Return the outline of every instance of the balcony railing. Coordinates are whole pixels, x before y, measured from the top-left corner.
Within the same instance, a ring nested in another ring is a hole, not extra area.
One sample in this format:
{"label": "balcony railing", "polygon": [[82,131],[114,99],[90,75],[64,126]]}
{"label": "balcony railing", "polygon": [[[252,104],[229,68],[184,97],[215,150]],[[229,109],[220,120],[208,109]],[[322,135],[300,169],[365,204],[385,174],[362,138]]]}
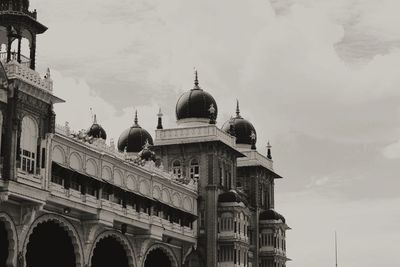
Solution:
{"label": "balcony railing", "polygon": [[21,63],[17,62],[16,57],[16,53],[12,53],[11,61],[7,62],[7,54],[3,52],[0,53],[0,58],[5,68],[7,75],[9,79],[19,79],[38,88],[46,91],[52,94],[53,88],[53,82],[51,78],[46,76],[47,77],[42,78],[40,74],[34,70],[30,69],[30,60],[26,57],[21,55]]}
{"label": "balcony railing", "polygon": [[[22,62],[18,63],[24,66],[29,68],[30,66],[30,62],[31,62],[30,58],[27,57],[21,54],[21,61]],[[7,52],[0,52],[0,59],[4,65],[5,62],[7,62]],[[15,52],[11,52],[11,56],[10,61],[17,61],[18,59],[18,54]]]}

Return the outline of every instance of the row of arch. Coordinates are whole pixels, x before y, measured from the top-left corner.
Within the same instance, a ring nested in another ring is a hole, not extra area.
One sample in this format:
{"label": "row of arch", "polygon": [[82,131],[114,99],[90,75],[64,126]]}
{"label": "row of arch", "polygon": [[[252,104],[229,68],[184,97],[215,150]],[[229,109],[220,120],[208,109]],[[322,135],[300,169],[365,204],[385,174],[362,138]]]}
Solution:
{"label": "row of arch", "polygon": [[90,266],[97,267],[115,266],[124,267],[136,267],[140,266],[147,267],[155,266],[178,267],[178,261],[173,251],[167,246],[161,243],[151,243],[143,248],[143,259],[139,262],[132,245],[128,238],[120,232],[113,230],[105,230],[97,234],[93,241],[85,248],[77,231],[73,224],[63,217],[59,215],[51,214],[45,214],[40,216],[25,230],[18,232],[13,219],[6,213],[0,211],[0,266],[11,267],[11,266],[32,267],[39,266],[48,267],[52,266],[67,267],[77,266],[78,267]]}
{"label": "row of arch", "polygon": [[[174,207],[183,208],[188,211],[192,211],[193,207],[193,204],[191,199],[187,197],[183,197],[178,193],[169,190],[161,186],[154,186],[152,189],[148,180],[140,179],[132,175],[129,175],[125,178],[124,174],[119,169],[112,170],[112,167],[106,165],[102,167],[101,174],[101,178],[110,182],[117,186],[124,188],[125,187],[131,191],[137,191],[143,195],[156,198],[166,203],[171,203]],[[98,165],[94,159],[90,158],[86,160],[85,167],[82,158],[77,152],[72,152],[69,156],[69,166],[76,171],[83,171],[89,175],[95,177],[99,177]],[[61,146],[57,145],[53,147],[52,160],[62,165],[66,165],[66,154]],[[196,165],[197,174],[198,172],[198,161]]]}

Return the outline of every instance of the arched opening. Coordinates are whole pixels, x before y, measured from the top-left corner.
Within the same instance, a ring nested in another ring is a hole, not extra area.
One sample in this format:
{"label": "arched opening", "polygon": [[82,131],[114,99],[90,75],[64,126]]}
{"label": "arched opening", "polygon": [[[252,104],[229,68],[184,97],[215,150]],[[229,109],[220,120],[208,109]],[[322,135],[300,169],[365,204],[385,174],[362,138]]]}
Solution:
{"label": "arched opening", "polygon": [[38,128],[36,123],[30,116],[25,116],[22,121],[22,125],[20,145],[21,149],[20,148],[21,154],[20,153],[21,163],[21,167],[22,171],[29,173],[34,174],[36,169],[37,146],[38,132]]}
{"label": "arched opening", "polygon": [[172,264],[170,259],[166,253],[160,248],[156,248],[156,249],[151,250],[148,254],[145,261],[144,267],[150,267],[159,266],[168,267],[172,267]]}
{"label": "arched opening", "polygon": [[92,267],[107,267],[111,266],[124,267],[129,267],[128,257],[126,251],[121,243],[117,239],[112,236],[107,236],[99,241],[96,245],[95,250],[94,248],[91,264]]}
{"label": "arched opening", "polygon": [[0,221],[0,267],[7,266],[7,260],[9,256],[9,250],[10,242],[9,242],[7,230],[4,222],[2,221]]}
{"label": "arched opening", "polygon": [[181,178],[182,174],[182,169],[181,162],[179,160],[175,160],[172,164],[172,168],[173,174],[177,176],[179,178]]}
{"label": "arched opening", "polygon": [[76,259],[73,244],[71,239],[67,232],[58,224],[52,221],[48,221],[38,225],[33,231],[30,236],[26,254],[26,267],[35,267],[39,266],[44,267],[51,267],[55,266],[62,267],[76,267]]}
{"label": "arched opening", "polygon": [[189,170],[190,178],[193,179],[199,179],[200,174],[199,161],[197,159],[193,159],[192,161],[191,159],[190,166],[190,172]]}

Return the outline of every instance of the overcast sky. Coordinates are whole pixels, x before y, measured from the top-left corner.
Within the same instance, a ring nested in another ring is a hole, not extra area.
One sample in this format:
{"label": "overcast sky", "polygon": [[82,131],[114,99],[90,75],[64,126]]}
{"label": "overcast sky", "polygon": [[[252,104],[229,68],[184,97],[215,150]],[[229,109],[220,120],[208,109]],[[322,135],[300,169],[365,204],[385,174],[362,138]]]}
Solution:
{"label": "overcast sky", "polygon": [[91,123],[90,106],[110,136],[117,140],[121,132],[133,123],[133,109],[138,109],[139,123],[154,136],[157,108],[162,107],[166,127],[175,127],[175,104],[180,94],[193,86],[193,67],[199,70],[200,86],[212,94],[217,101],[219,110],[218,125],[222,125],[235,111],[235,100],[239,99],[243,116],[251,121],[257,129],[259,151],[264,153],[267,140],[271,140],[276,171],[285,177],[276,183],[276,210],[284,214],[293,230],[288,233],[288,256],[293,259],[289,267],[311,267],[334,266],[334,230],[338,230],[339,244],[339,266],[356,267],[400,267],[400,184],[399,180],[400,152],[400,1],[396,0],[170,0],[124,0],[116,1],[84,0],[55,1],[45,0],[31,0],[31,7],[38,9],[38,19],[50,28],[46,34],[38,38],[37,62],[39,71],[51,68],[56,94],[68,102],[56,106],[57,122],[61,124],[68,120],[73,129],[88,128]]}

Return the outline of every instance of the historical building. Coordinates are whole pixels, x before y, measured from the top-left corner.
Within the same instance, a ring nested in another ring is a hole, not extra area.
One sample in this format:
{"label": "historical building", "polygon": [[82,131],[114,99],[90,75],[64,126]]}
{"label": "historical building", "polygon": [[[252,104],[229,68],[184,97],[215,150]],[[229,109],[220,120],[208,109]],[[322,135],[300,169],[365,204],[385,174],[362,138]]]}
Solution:
{"label": "historical building", "polygon": [[[154,137],[142,127],[137,113],[116,144],[112,141],[108,143],[106,130],[97,121],[96,116],[88,130],[75,132],[67,125],[56,125],[53,106],[64,101],[52,93],[53,85],[49,69],[43,77],[35,70],[36,35],[44,33],[48,28],[38,22],[36,12],[29,11],[29,0],[0,0],[0,43],[1,47],[0,90],[0,266],[40,267],[62,266],[97,267],[202,266],[285,267],[287,259],[285,234],[288,227],[283,216],[274,210],[274,180],[281,178],[273,169],[270,144],[265,155],[257,151],[257,133],[252,123],[242,117],[237,103],[236,116],[223,124],[222,128],[217,127],[218,106],[214,98],[200,87],[196,72],[194,86],[179,98],[176,105],[177,128],[164,129],[160,110]],[[29,55],[24,55],[21,47],[24,41],[29,44]]]}

